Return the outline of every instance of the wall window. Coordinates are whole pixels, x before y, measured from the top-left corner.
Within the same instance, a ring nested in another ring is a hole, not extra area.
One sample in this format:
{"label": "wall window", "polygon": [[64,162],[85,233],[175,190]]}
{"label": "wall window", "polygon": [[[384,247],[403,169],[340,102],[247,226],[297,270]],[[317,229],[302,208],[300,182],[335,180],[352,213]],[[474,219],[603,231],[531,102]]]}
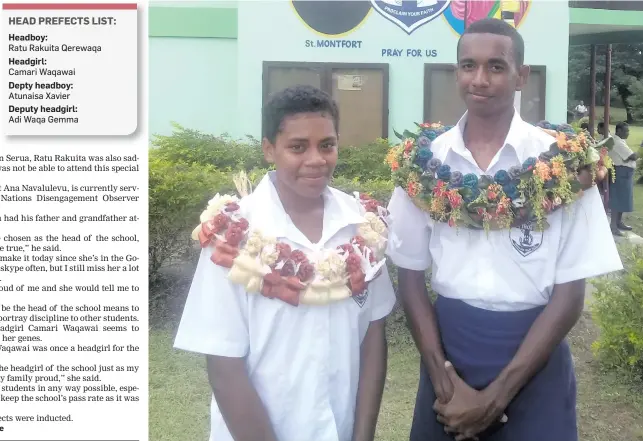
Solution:
{"label": "wall window", "polygon": [[[459,120],[466,110],[466,106],[460,97],[456,84],[456,68],[454,64],[425,64],[424,91],[424,121],[440,122],[446,125],[454,125]],[[520,95],[520,110],[521,116],[526,122],[535,123],[545,119],[546,73],[546,66],[531,66],[531,72],[527,83]]]}
{"label": "wall window", "polygon": [[320,63],[272,62],[263,62],[263,103],[265,103],[270,95],[287,87],[302,84],[308,84],[319,88],[330,94],[338,103],[341,118],[340,127],[340,142],[342,146],[366,144],[378,138],[388,138],[388,99],[389,77],[387,64]]}
{"label": "wall window", "polygon": [[456,76],[455,65],[451,64],[425,64],[424,89],[424,122],[439,122],[445,125],[455,125],[467,109],[460,97],[456,84]]}
{"label": "wall window", "polygon": [[521,93],[521,109],[520,107],[521,117],[526,121],[532,123],[536,123],[545,119],[546,103],[546,66],[530,66],[531,70],[527,83]]}

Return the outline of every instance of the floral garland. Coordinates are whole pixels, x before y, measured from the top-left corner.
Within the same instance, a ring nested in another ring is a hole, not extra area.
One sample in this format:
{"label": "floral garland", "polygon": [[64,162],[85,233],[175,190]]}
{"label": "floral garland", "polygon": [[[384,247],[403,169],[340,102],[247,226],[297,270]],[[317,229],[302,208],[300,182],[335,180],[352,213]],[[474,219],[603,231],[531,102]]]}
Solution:
{"label": "floral garland", "polygon": [[269,298],[277,298],[294,306],[301,304],[321,305],[345,299],[362,293],[370,281],[377,277],[385,261],[384,256],[388,231],[388,211],[368,195],[355,193],[355,197],[366,222],[358,226],[358,234],[347,243],[333,249],[321,251],[311,258],[300,250],[292,250],[289,245],[262,234],[260,230],[252,228],[240,212],[239,199],[235,196],[216,194],[200,217],[201,222],[193,231],[192,238],[199,241],[202,248],[213,246],[211,260],[214,264],[230,269],[228,277],[232,282],[244,286],[247,293],[259,293]]}
{"label": "floral garland", "polygon": [[585,131],[576,132],[570,125],[553,125],[545,120],[536,126],[556,138],[547,152],[543,152],[538,158],[530,157],[521,165],[498,171],[494,176],[466,174],[453,170],[433,155],[431,144],[436,138],[452,128],[438,123],[420,123],[415,133],[406,130],[402,135],[395,133],[403,142],[389,150],[386,161],[391,168],[394,184],[403,188],[418,207],[429,213],[432,219],[456,227],[462,226],[475,229],[495,230],[506,229],[532,221],[536,223],[536,228],[543,230],[547,228],[546,216],[554,210],[570,204],[583,193],[578,177],[579,170],[586,167],[591,170],[593,182],[603,179],[607,169],[613,169],[613,165],[607,153],[614,143],[611,137],[597,144]]}

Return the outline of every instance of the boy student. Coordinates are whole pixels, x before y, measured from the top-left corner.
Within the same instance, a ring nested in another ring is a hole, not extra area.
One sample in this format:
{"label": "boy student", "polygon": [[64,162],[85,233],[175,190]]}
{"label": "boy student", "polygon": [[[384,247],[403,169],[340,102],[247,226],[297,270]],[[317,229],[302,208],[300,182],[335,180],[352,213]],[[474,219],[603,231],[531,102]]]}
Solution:
{"label": "boy student", "polygon": [[[422,362],[410,441],[470,439],[501,441],[577,441],[575,379],[571,354],[565,338],[581,314],[584,302],[585,279],[623,269],[597,190],[594,185],[569,209],[556,210],[548,216],[549,227],[542,233],[529,224],[505,230],[489,232],[450,227],[447,223],[434,221],[412,203],[403,189],[396,188],[389,206],[393,222],[389,237],[389,256],[399,268],[399,291]],[[530,68],[524,65],[524,42],[515,29],[501,20],[483,19],[468,27],[458,43],[457,83],[468,110],[454,128],[437,138],[431,146],[435,158],[464,174],[489,175],[521,165],[526,160],[548,150],[554,138],[522,120],[513,105],[515,92],[524,86]],[[432,289],[439,294],[436,303],[432,305],[425,290],[424,271],[432,266]]]}
{"label": "boy student", "polygon": [[[242,286],[232,284],[227,277],[228,270],[210,261],[212,250],[206,248],[200,258],[175,341],[175,347],[206,355],[208,376],[213,393],[210,441],[373,441],[385,378],[387,358],[385,319],[395,305],[395,294],[386,268],[370,283],[362,294],[329,304],[292,306],[284,301],[246,292]],[[313,87],[300,86],[287,89],[273,96],[263,111],[263,150],[265,157],[277,169],[266,175],[254,191],[239,202],[240,210],[251,226],[310,256],[321,250],[334,250],[357,235],[357,227],[365,221],[354,198],[328,186],[338,158],[338,107],[329,95]]]}

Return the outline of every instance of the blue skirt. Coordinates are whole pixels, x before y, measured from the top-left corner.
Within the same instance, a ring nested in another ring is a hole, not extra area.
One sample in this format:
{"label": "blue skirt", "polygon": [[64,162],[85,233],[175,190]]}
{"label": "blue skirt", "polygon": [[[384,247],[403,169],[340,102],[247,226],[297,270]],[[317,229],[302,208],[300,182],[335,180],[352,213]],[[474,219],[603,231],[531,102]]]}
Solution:
{"label": "blue skirt", "polygon": [[615,181],[609,180],[609,207],[614,212],[633,212],[633,190],[634,168],[623,166],[615,166]]}
{"label": "blue skirt", "polygon": [[[544,307],[515,312],[496,312],[473,307],[461,301],[439,296],[435,305],[442,342],[446,357],[454,366],[463,380],[472,387],[479,390],[483,389],[493,381],[512,359],[530,328]],[[508,423],[484,437],[480,437],[480,441],[577,441],[576,398],[576,382],[571,354],[567,342],[563,341],[554,351],[545,367],[528,382],[513,400],[505,411],[508,417]],[[436,398],[427,369],[421,365],[420,379],[410,437],[410,441],[453,441],[454,437],[444,432],[444,426],[438,422],[433,407]]]}

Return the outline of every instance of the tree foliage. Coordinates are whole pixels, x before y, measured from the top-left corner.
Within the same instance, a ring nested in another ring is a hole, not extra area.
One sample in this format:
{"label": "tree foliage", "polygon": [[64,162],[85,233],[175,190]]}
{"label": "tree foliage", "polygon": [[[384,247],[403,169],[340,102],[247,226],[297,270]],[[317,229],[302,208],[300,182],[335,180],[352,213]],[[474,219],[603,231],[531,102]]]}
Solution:
{"label": "tree foliage", "polygon": [[[635,44],[618,44],[612,45],[612,59],[611,96],[626,108],[628,122],[633,122],[637,115],[643,111],[640,105],[639,91],[640,83],[643,78],[643,43]],[[579,100],[590,101],[590,70],[591,46],[573,46],[570,51],[568,78],[569,99],[575,101]],[[598,45],[597,49],[596,64],[596,103],[600,105],[604,104],[605,71],[606,45]]]}

